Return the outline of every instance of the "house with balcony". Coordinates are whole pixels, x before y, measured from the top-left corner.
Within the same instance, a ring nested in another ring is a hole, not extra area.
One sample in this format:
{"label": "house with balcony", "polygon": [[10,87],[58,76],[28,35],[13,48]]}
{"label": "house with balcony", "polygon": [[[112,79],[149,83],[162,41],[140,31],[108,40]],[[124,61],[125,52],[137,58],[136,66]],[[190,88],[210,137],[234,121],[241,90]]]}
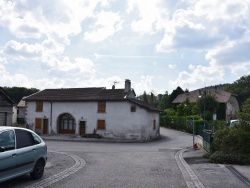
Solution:
{"label": "house with balcony", "polygon": [[111,90],[104,87],[80,88],[72,88],[46,89],[24,98],[26,105],[25,119],[29,127],[40,134],[68,134],[84,136],[90,134],[97,134],[103,137],[108,138],[128,139],[137,140],[146,140],[156,138],[160,136],[160,127],[159,122],[160,110],[135,98],[136,95],[134,91],[131,87],[131,80],[125,80],[125,89],[115,89],[114,85]]}

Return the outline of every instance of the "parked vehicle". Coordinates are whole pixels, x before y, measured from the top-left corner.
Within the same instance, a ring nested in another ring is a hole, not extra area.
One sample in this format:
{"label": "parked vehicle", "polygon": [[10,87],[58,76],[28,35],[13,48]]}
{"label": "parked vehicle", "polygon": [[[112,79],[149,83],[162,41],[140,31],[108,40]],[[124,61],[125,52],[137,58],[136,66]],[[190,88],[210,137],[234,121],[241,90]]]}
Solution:
{"label": "parked vehicle", "polygon": [[230,120],[229,123],[229,127],[234,126],[234,125],[239,123],[240,121],[237,119],[233,120]]}
{"label": "parked vehicle", "polygon": [[30,173],[31,179],[39,179],[43,176],[44,170],[45,165],[47,160],[47,147],[43,140],[35,133],[28,129],[23,128],[13,127],[0,126],[0,182],[2,182],[25,174]]}

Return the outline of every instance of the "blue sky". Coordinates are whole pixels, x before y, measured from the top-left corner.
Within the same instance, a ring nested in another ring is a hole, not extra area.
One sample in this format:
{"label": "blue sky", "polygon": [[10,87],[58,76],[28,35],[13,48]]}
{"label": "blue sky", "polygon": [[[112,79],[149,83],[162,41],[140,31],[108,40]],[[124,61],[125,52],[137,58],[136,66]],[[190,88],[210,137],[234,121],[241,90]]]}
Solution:
{"label": "blue sky", "polygon": [[250,0],[226,0],[222,1],[214,0],[91,0],[52,0],[34,1],[22,0],[10,1],[0,0],[0,86],[34,87],[39,89],[52,88],[91,87],[102,87],[111,88],[114,81],[117,81],[116,88],[124,88],[124,79],[130,79],[138,96],[145,91],[157,94],[167,91],[171,93],[177,86],[191,90],[216,84],[231,83],[241,77],[250,73]]}

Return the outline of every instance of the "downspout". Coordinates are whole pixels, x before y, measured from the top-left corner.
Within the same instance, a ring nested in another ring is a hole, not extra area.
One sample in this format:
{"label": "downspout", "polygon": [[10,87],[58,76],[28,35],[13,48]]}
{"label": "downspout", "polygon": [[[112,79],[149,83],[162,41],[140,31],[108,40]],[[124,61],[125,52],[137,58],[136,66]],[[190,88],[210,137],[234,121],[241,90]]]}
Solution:
{"label": "downspout", "polygon": [[50,101],[51,106],[50,113],[50,128],[51,132],[49,133],[53,134],[54,130],[53,132],[52,125],[52,108],[53,110],[52,106],[52,102]]}

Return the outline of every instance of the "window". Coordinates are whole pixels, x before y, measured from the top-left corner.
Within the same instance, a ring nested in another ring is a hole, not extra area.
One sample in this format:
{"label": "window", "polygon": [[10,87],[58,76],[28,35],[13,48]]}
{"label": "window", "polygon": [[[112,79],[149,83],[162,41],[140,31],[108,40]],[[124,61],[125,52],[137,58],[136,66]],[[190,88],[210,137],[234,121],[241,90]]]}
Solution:
{"label": "window", "polygon": [[98,120],[97,123],[97,129],[101,130],[105,130],[106,126],[105,125],[105,120]]}
{"label": "window", "polygon": [[15,140],[14,131],[10,130],[12,131],[6,131],[0,134],[0,147],[4,147],[4,151],[12,150],[15,149]]}
{"label": "window", "polygon": [[106,112],[106,101],[98,101],[98,111],[99,113],[103,113]]}
{"label": "window", "polygon": [[131,106],[131,112],[136,112],[136,106]]}
{"label": "window", "polygon": [[41,139],[36,135],[32,133],[32,134],[34,141],[35,144],[40,144],[41,143]]}
{"label": "window", "polygon": [[35,128],[37,129],[41,129],[42,125],[42,119],[38,118],[37,118],[35,120]]}
{"label": "window", "polygon": [[154,120],[153,123],[153,129],[156,129],[156,120]]}
{"label": "window", "polygon": [[73,116],[70,114],[66,113],[59,116],[59,133],[68,134],[75,134],[75,120]]}
{"label": "window", "polygon": [[43,102],[39,101],[41,102],[36,102],[36,111],[39,112],[43,111]]}
{"label": "window", "polygon": [[32,135],[32,133],[28,132],[30,131],[16,129],[15,131],[16,135],[17,145],[17,149],[18,149],[30,146],[35,145],[35,143],[34,139]]}

